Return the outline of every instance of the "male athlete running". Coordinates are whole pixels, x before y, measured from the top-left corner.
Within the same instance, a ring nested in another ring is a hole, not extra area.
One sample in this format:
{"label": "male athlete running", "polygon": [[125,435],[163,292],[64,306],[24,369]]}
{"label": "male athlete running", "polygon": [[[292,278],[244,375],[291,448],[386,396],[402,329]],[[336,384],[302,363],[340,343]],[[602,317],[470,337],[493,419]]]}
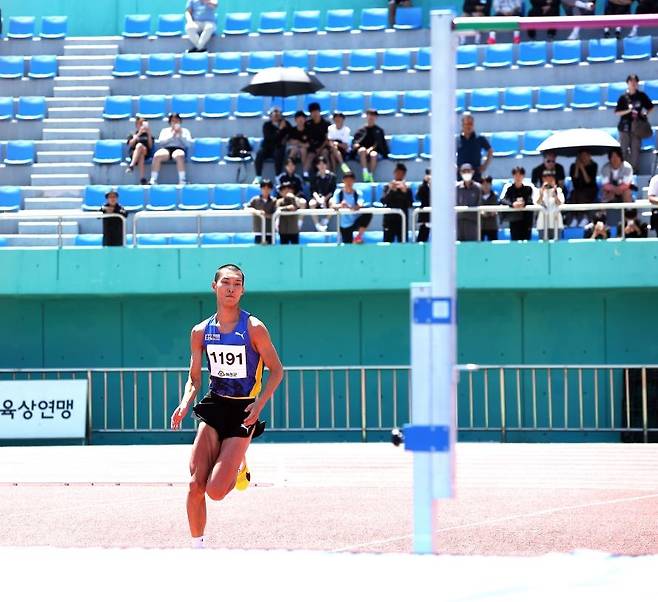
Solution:
{"label": "male athlete running", "polygon": [[[264,431],[265,423],[258,420],[259,414],[282,380],[283,369],[264,323],[238,307],[244,291],[244,274],[237,265],[227,264],[218,268],[211,286],[216,295],[217,313],[195,326],[191,334],[191,358],[189,376],[181,402],[171,417],[171,429],[178,429],[201,388],[202,359],[205,352],[210,374],[210,391],[194,408],[194,414],[201,422],[193,445],[190,466],[191,477],[187,499],[187,514],[194,547],[203,547],[206,518],[205,493],[213,500],[222,500],[237,485],[239,490],[248,487],[249,474],[244,457],[252,437],[257,437]],[[261,382],[264,365],[270,373],[265,387],[261,394]]]}

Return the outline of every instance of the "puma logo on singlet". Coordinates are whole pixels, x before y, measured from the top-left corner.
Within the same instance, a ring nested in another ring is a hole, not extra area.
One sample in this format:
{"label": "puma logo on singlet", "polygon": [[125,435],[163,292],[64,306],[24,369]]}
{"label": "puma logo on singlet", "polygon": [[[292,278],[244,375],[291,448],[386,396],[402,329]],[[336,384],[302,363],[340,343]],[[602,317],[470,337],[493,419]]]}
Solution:
{"label": "puma logo on singlet", "polygon": [[245,339],[246,331],[242,332],[243,333],[236,331],[235,333],[236,335],[241,337],[244,341]]}

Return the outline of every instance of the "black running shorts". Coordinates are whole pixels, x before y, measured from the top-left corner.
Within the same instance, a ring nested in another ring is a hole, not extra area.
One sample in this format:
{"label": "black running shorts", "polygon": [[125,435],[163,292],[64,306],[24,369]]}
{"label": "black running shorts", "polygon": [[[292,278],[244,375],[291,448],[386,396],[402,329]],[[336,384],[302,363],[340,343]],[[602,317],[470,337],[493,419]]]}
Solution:
{"label": "black running shorts", "polygon": [[235,437],[245,438],[253,435],[253,439],[259,436],[264,432],[265,422],[259,421],[248,427],[244,426],[243,422],[249,414],[244,410],[255,399],[236,399],[217,395],[211,391],[198,403],[194,407],[193,412],[197,418],[212,427],[217,431],[220,441],[228,438]]}

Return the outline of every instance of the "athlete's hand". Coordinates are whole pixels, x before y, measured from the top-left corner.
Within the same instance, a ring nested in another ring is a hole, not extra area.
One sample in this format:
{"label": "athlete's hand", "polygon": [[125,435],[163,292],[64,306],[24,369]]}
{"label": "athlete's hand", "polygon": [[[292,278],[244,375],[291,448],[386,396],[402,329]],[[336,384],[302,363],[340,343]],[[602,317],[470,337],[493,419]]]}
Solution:
{"label": "athlete's hand", "polygon": [[175,430],[179,430],[182,422],[188,411],[188,407],[186,406],[179,405],[173,413],[171,417],[171,429]]}
{"label": "athlete's hand", "polygon": [[245,408],[245,412],[248,412],[248,415],[243,422],[244,425],[248,427],[256,423],[256,422],[262,409],[262,407],[257,399]]}

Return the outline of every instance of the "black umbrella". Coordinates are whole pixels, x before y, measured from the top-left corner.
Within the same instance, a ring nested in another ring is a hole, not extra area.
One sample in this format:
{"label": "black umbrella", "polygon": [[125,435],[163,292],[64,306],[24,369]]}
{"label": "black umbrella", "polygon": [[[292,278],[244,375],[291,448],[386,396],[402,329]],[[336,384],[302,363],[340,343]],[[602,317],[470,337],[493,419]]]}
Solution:
{"label": "black umbrella", "polygon": [[315,76],[309,74],[302,69],[297,67],[274,67],[265,69],[254,75],[250,83],[241,90],[256,96],[286,97],[313,93],[325,87]]}
{"label": "black umbrella", "polygon": [[583,149],[588,151],[593,155],[602,155],[606,154],[613,148],[620,149],[620,144],[614,137],[604,130],[583,128],[576,128],[557,132],[550,136],[538,146],[537,150],[540,152],[553,151],[557,154],[567,156],[576,156],[579,150]]}

